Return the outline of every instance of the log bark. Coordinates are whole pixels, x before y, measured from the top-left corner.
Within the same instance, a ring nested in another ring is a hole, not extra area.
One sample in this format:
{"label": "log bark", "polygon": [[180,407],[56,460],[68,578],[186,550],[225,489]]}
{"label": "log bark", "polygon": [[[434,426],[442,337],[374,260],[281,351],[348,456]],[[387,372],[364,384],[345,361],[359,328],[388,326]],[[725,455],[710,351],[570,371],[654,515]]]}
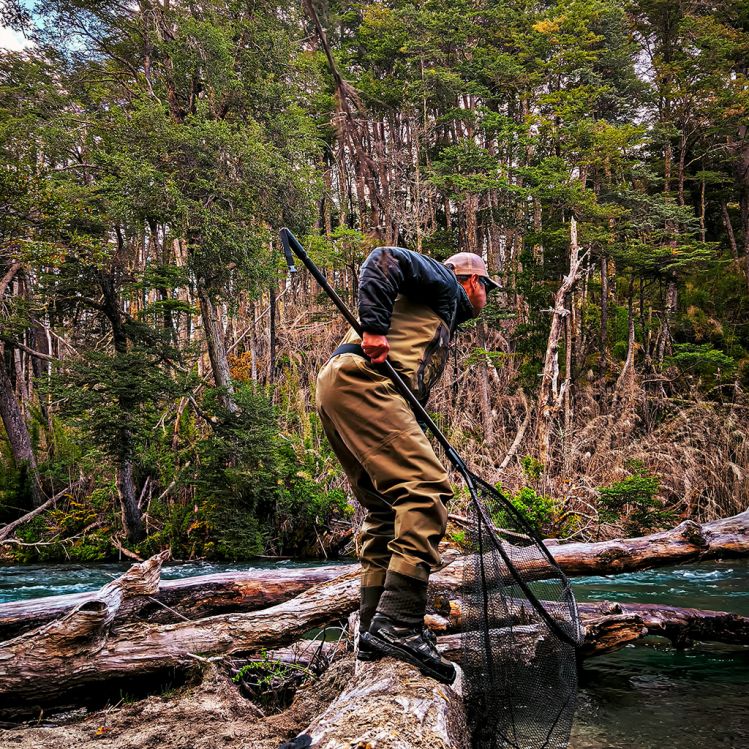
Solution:
{"label": "log bark", "polygon": [[197,288],[206,343],[214,379],[215,386],[223,390],[218,397],[223,406],[232,413],[238,412],[239,408],[235,402],[233,386],[224,339],[224,335],[218,311],[211,298],[210,293],[203,278],[198,278]]}
{"label": "log bark", "polygon": [[[115,627],[129,619],[159,623],[169,623],[203,618],[231,612],[249,612],[282,603],[312,587],[358,569],[358,564],[281,570],[259,569],[236,573],[221,573],[160,582],[158,590],[147,596],[128,598],[121,603],[114,620]],[[43,625],[68,613],[75,608],[98,598],[99,591],[88,592],[9,602],[0,605],[0,642],[15,637],[25,631]]]}
{"label": "log bark", "polygon": [[8,440],[15,465],[21,475],[22,484],[27,482],[31,499],[31,504],[36,508],[43,504],[45,498],[40,487],[36,459],[32,448],[31,437],[20,407],[15,395],[15,391],[5,361],[5,347],[0,341],[0,415]]}
{"label": "log bark", "polygon": [[114,628],[113,623],[123,602],[129,598],[153,594],[158,586],[158,576],[164,554],[132,567],[124,576],[104,587],[96,598],[85,602],[60,619],[0,644],[0,715],[22,713],[32,707],[55,704],[81,689],[113,684],[137,676],[155,677],[167,673],[182,673],[194,669],[196,657],[237,655],[292,642],[311,629],[345,617],[358,605],[358,572],[346,574],[307,591],[288,602],[249,614],[235,614],[167,625],[134,622]]}
{"label": "log bark", "polygon": [[[224,615],[166,625],[138,622],[116,623],[118,614],[128,600],[152,596],[158,588],[160,568],[166,554],[133,566],[124,576],[104,587],[94,599],[87,600],[60,619],[0,644],[0,717],[17,717],[51,705],[69,704],[78,692],[99,687],[108,689],[134,677],[156,678],[167,672],[185,674],[206,657],[241,656],[294,641],[312,628],[343,619],[358,606],[359,572],[351,571],[306,591],[289,601],[254,613]],[[662,634],[681,646],[697,638],[736,643],[749,643],[749,619],[725,613],[640,605],[636,607],[596,603],[584,612],[590,645],[588,656],[613,650],[647,634]],[[450,615],[443,627],[434,615],[428,623],[434,628],[446,630],[459,625],[459,603],[449,602]],[[333,720],[315,727],[325,737],[324,730],[342,731],[347,724],[340,711]],[[451,699],[437,708],[437,718],[424,707],[425,725],[438,720],[439,712],[452,715]],[[440,586],[455,586],[445,569],[434,578],[437,594]],[[441,644],[444,648],[457,648],[455,635]],[[527,627],[529,646],[534,642],[533,624]],[[374,699],[375,692],[363,691],[362,700]],[[405,677],[397,670],[387,678],[399,680]]]}
{"label": "log bark", "polygon": [[[749,644],[749,618],[728,612],[696,609],[654,604],[630,603],[624,604],[608,601],[578,603],[578,608],[585,633],[585,642],[579,650],[579,657],[583,659],[615,651],[634,641],[646,636],[659,636],[668,639],[675,648],[682,649],[688,647],[696,641],[743,645]],[[426,616],[426,625],[436,633],[443,633],[438,638],[439,645],[448,658],[460,662],[461,604],[459,600],[452,600],[450,617]],[[528,631],[535,631],[532,624]]]}
{"label": "log bark", "polygon": [[356,677],[302,735],[309,736],[314,749],[339,749],[343,747],[376,747],[382,749],[469,749],[469,739],[460,691],[460,676],[452,688],[420,674],[414,667],[386,657],[378,662],[363,664],[357,662]]}

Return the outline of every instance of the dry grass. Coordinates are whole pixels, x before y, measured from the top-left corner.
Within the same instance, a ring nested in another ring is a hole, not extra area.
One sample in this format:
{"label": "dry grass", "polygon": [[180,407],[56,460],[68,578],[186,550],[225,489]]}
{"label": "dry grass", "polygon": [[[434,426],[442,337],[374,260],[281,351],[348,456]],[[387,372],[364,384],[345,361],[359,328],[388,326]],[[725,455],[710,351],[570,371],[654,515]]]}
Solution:
{"label": "dry grass", "polygon": [[[734,395],[733,404],[694,395],[682,400],[632,376],[615,387],[616,375],[605,380],[589,375],[573,384],[571,432],[564,434],[558,424],[553,439],[554,461],[536,488],[557,498],[595,526],[597,488],[626,478],[631,461],[639,461],[660,478],[663,503],[682,517],[705,521],[738,513],[749,505],[749,401],[743,394]],[[483,331],[478,328],[459,334],[443,378],[433,392],[429,407],[457,449],[482,476],[515,491],[528,482],[520,466],[522,456],[535,454],[535,401],[517,390],[517,363],[505,331]],[[283,426],[289,430],[308,429],[314,402],[314,377],[346,330],[331,302],[300,288],[285,296],[279,307],[278,359],[285,363],[276,397]],[[468,365],[469,358],[478,346],[505,354],[498,366],[482,360]],[[530,409],[533,414],[524,437],[506,468],[499,469]],[[267,367],[267,351],[260,345],[259,368]],[[332,484],[346,486],[339,475]],[[319,433],[316,447],[324,450]],[[580,535],[586,538],[585,521]],[[459,500],[452,509],[460,511]]]}

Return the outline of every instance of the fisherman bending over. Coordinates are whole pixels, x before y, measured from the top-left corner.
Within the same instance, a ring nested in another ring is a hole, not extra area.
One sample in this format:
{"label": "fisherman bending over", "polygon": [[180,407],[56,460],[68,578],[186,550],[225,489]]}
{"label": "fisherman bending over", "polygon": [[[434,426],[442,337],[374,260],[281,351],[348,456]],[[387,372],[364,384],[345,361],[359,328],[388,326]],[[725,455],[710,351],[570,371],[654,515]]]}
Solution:
{"label": "fisherman bending over", "polygon": [[327,436],[348,477],[356,497],[367,512],[362,531],[359,660],[374,660],[386,654],[413,664],[424,673],[449,684],[456,678],[453,664],[439,655],[433,635],[423,627],[430,569],[439,563],[438,545],[446,530],[447,504],[453,495],[448,476],[404,398],[377,365],[388,359],[423,404],[445,368],[450,340],[458,325],[479,314],[486,304],[488,290],[500,286],[488,277],[484,261],[474,253],[458,253],[444,263],[396,246],[376,248],[362,265],[359,284],[359,318],[364,332],[362,340],[352,329],[319,374],[317,382],[317,407]]}

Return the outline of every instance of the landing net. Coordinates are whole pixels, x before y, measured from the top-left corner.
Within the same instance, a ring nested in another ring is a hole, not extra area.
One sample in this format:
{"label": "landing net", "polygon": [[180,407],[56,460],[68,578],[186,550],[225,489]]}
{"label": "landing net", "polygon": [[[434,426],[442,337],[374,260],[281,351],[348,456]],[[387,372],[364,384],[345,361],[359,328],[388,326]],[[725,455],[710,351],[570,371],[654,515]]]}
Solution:
{"label": "landing net", "polygon": [[[464,696],[474,749],[564,749],[568,743],[577,694],[576,648],[581,643],[582,631],[574,598],[569,582],[535,532],[518,510],[489,484],[474,475],[475,487],[472,517],[467,533],[469,548],[464,572],[462,610],[462,665],[465,676]],[[494,527],[490,511],[501,520],[504,531]]]}

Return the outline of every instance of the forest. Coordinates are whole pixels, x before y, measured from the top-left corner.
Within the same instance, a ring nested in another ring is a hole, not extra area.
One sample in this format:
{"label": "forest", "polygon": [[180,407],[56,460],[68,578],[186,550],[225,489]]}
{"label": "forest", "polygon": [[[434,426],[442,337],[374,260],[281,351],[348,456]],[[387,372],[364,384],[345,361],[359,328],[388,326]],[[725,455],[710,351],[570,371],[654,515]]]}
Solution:
{"label": "forest", "polygon": [[[465,325],[455,340],[445,376],[429,402],[430,413],[469,462],[487,476],[545,537],[594,541],[667,529],[686,519],[704,522],[740,513],[749,500],[749,85],[749,12],[743,3],[655,0],[480,0],[278,4],[262,0],[140,1],[42,0],[33,6],[6,1],[2,21],[28,36],[29,46],[0,56],[0,417],[0,554],[7,563],[144,559],[167,549],[175,559],[241,560],[259,556],[327,558],[354,551],[360,515],[314,411],[314,378],[347,329],[334,307],[306,272],[291,283],[280,249],[277,231],[290,226],[344,299],[356,309],[359,265],[376,245],[401,245],[441,260],[460,250],[480,253],[503,285],[481,319]],[[457,477],[452,513],[459,516],[468,498]],[[460,546],[462,532],[457,525],[448,534]]]}

